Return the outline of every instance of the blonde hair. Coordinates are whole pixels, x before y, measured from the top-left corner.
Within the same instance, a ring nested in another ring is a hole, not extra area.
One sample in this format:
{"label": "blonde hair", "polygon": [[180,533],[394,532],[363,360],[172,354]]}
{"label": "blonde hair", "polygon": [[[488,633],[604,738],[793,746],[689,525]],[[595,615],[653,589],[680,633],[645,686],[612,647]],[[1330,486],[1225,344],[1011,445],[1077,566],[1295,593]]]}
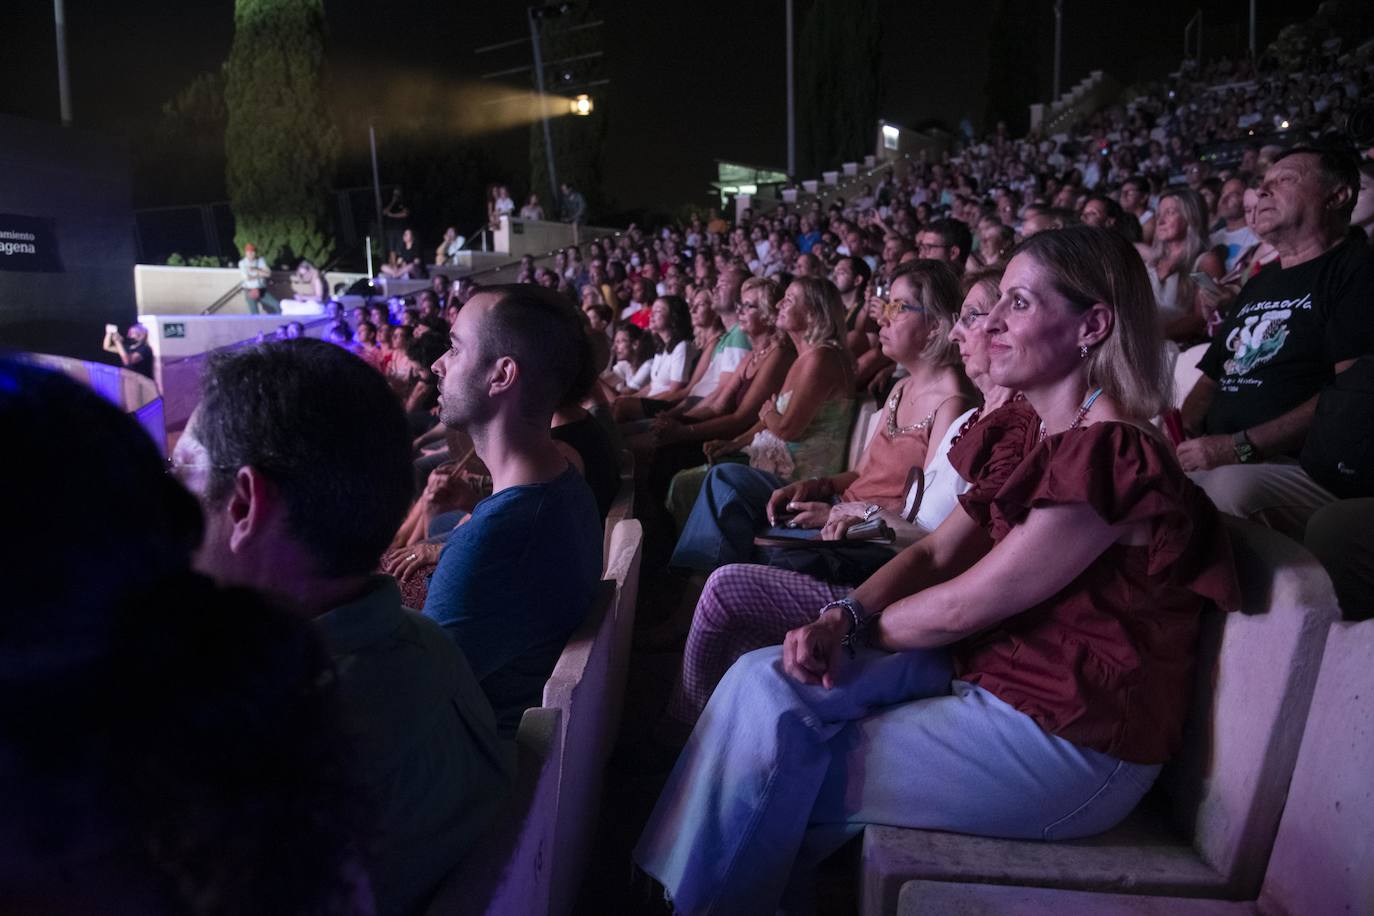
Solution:
{"label": "blonde hair", "polygon": [[799,286],[801,291],[800,302],[807,313],[808,328],[802,338],[805,343],[834,350],[840,359],[848,385],[852,385],[855,371],[855,360],[845,343],[846,333],[844,305],[839,291],[828,279],[816,277],[796,277],[789,284]]}
{"label": "blonde hair", "polygon": [[1154,295],[1143,262],[1133,246],[1116,232],[1086,225],[1038,233],[1017,246],[1012,256],[1024,254],[1038,262],[1049,273],[1053,287],[1079,315],[1101,302],[1114,312],[1110,334],[1090,350],[1087,359],[1089,384],[1098,385],[1129,419],[1146,423],[1165,409],[1172,382],[1165,363]]}
{"label": "blonde hair", "polygon": [[741,302],[746,293],[757,289],[765,291],[760,303],[760,310],[770,323],[775,322],[777,315],[777,304],[782,296],[782,290],[777,281],[770,277],[751,277],[743,283],[740,294]]}

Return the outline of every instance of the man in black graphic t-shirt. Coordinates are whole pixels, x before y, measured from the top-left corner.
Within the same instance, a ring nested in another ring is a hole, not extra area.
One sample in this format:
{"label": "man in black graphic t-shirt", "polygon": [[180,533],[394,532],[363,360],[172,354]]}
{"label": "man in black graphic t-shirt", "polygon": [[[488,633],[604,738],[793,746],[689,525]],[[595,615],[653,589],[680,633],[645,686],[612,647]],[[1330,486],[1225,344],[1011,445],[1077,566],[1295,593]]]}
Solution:
{"label": "man in black graphic t-shirt", "polygon": [[1279,250],[1280,258],[1250,281],[1242,290],[1199,365],[1204,374],[1183,403],[1183,425],[1192,437],[1177,450],[1180,461],[1223,511],[1255,519],[1301,539],[1307,518],[1334,497],[1308,477],[1295,461],[1311,423],[1318,393],[1331,378],[1374,348],[1374,261],[1367,247],[1347,233],[1359,182],[1354,160],[1337,152],[1298,147],[1278,159],[1265,174],[1255,220],[1261,237]]}

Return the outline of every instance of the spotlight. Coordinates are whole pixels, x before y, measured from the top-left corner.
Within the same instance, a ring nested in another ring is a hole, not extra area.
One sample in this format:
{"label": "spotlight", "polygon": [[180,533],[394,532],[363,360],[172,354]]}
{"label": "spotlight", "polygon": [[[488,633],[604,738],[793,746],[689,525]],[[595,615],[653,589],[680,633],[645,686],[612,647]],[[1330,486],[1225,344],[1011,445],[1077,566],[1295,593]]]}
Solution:
{"label": "spotlight", "polygon": [[593,102],[589,95],[585,94],[580,94],[570,101],[570,109],[572,114],[580,116],[588,116],[593,110]]}
{"label": "spotlight", "polygon": [[1290,126],[1289,121],[1283,119],[1279,126],[1281,130],[1287,130]]}

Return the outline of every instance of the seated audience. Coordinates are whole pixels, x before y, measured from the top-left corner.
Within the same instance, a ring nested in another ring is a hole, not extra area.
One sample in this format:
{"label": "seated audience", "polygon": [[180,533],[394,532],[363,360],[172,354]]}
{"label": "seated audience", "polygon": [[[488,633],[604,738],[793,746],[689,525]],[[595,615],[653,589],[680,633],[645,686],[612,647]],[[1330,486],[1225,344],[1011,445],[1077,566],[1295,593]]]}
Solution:
{"label": "seated audience", "polygon": [[709,465],[676,474],[669,492],[670,508],[681,532],[671,565],[704,573],[721,563],[731,547],[723,542],[722,525],[731,525],[740,513],[753,514],[760,510],[770,493],[787,481],[834,473],[841,469],[852,415],[852,362],[844,345],[843,313],[837,290],[827,279],[801,278],[790,283],[778,309],[777,327],[789,336],[797,355],[776,396],[763,402],[753,426],[732,439],[708,441],[702,448]]}
{"label": "seated audience", "polygon": [[686,302],[680,296],[667,296],[656,299],[652,306],[649,330],[655,342],[655,352],[651,362],[650,377],[646,395],[647,399],[664,403],[676,400],[675,395],[685,391],[695,353],[692,336],[692,317]]}
{"label": "seated audience", "polygon": [[612,365],[602,377],[608,397],[634,394],[647,386],[652,365],[652,340],[639,326],[624,322],[616,331],[612,343]]}
{"label": "seated audience", "polygon": [[1218,201],[1217,214],[1223,224],[1210,234],[1210,244],[1220,251],[1224,251],[1224,271],[1228,273],[1235,269],[1243,254],[1260,242],[1259,238],[1247,223],[1244,205],[1245,181],[1239,177],[1232,177],[1223,184]]}
{"label": "seated audience", "polygon": [[[806,899],[803,882],[819,859],[871,823],[1034,840],[1078,838],[1106,830],[1131,812],[1179,745],[1194,680],[1191,661],[1201,613],[1208,602],[1235,609],[1239,591],[1226,534],[1205,495],[1189,481],[1149,422],[1162,408],[1167,377],[1149,284],[1140,259],[1124,238],[1084,227],[1039,234],[1016,250],[1003,277],[1002,296],[985,319],[992,381],[1025,394],[967,431],[950,452],[951,464],[973,485],[941,527],[900,554],[846,598],[834,600],[829,589],[769,597],[820,608],[820,618],[788,633],[782,646],[753,651],[736,662],[714,692],[640,839],[634,859],[665,888],[677,912],[768,912]],[[736,599],[745,606],[761,601],[747,592]]]}
{"label": "seated audience", "polygon": [[380,555],[411,499],[410,451],[405,419],[384,383],[370,369],[336,349],[312,340],[295,340],[221,353],[209,359],[200,400],[170,461],[179,479],[199,499],[206,518],[206,537],[196,557],[197,567],[220,583],[258,588],[320,629],[336,664],[349,757],[356,765],[356,787],[377,813],[377,829],[365,848],[380,913],[409,913],[422,903],[486,828],[510,779],[510,755],[497,736],[495,718],[464,656],[434,623],[402,607],[395,581],[375,573]]}
{"label": "seated audience", "polygon": [[[829,590],[830,600],[840,598],[875,569],[871,564],[874,545],[859,543],[852,561],[841,552],[820,569],[796,562],[793,553],[812,553],[806,549],[781,551],[769,559],[771,568],[740,563],[720,568],[707,582],[692,618],[680,673],[667,710],[668,727],[659,733],[666,736],[693,726],[719,680],[739,657],[754,649],[780,644],[788,631],[808,623],[815,616],[810,605],[773,604],[764,597],[789,593],[793,588],[810,594]],[[998,271],[985,271],[967,278],[969,290],[948,338],[958,347],[965,373],[983,395],[983,404],[956,417],[928,452],[922,479],[901,495],[903,504],[896,510],[880,507],[875,514],[893,528],[897,538],[891,547],[881,548],[881,566],[897,552],[937,529],[958,506],[958,499],[970,486],[950,464],[949,451],[958,437],[1009,401],[1015,393],[992,382],[988,372],[987,336],[981,322],[1000,297]],[[852,471],[832,477],[798,481],[772,493],[767,508],[769,525],[777,525],[786,509],[805,509],[807,503],[839,491],[852,507],[867,501],[849,499],[862,481]],[[833,541],[845,538],[844,524],[854,515],[841,509],[835,523],[821,530],[821,538]],[[730,597],[747,591],[760,597],[741,614],[739,604]]]}
{"label": "seated audience", "polygon": [[587,352],[581,317],[563,295],[530,285],[486,287],[467,303],[450,333],[451,346],[432,367],[441,380],[440,421],[466,433],[491,476],[492,492],[449,537],[429,586],[424,614],[444,627],[467,656],[496,714],[501,734],[512,736],[526,707],[539,705],[544,685],[567,640],[591,608],[602,567],[603,532],[594,494],[549,434],[554,414],[583,382]]}
{"label": "seated audience", "polygon": [[1278,259],[1245,285],[1228,310],[1199,366],[1203,373],[1182,405],[1182,421],[1189,438],[1178,447],[1179,461],[1222,511],[1259,521],[1301,540],[1310,515],[1335,498],[1296,462],[1313,419],[1318,394],[1331,378],[1374,350],[1374,257],[1362,238],[1348,233],[1360,177],[1352,157],[1338,150],[1298,147],[1279,156],[1269,168],[1260,187],[1255,222],[1260,237],[1278,251]]}
{"label": "seated audience", "polygon": [[[372,821],[352,786],[352,765],[340,716],[341,684],[315,626],[246,589],[219,588],[190,568],[205,527],[194,499],[169,475],[157,447],[133,418],[64,375],[0,359],[0,423],[16,447],[6,469],[24,483],[9,498],[9,508],[25,520],[25,535],[7,546],[1,566],[5,572],[3,700],[0,722],[0,775],[6,802],[0,824],[0,895],[5,913],[53,916],[82,913],[295,913],[322,916],[367,916],[377,912],[362,847]],[[75,532],[68,523],[78,516],[86,522]]]}
{"label": "seated audience", "polygon": [[1196,271],[1205,273],[1216,280],[1225,273],[1220,259],[1209,250],[1204,205],[1198,194],[1185,188],[1175,188],[1161,195],[1154,221],[1156,227],[1152,246],[1138,245],[1155,295],[1162,330],[1165,338],[1187,345],[1205,334],[1205,320],[1198,306],[1198,285],[1191,276]]}

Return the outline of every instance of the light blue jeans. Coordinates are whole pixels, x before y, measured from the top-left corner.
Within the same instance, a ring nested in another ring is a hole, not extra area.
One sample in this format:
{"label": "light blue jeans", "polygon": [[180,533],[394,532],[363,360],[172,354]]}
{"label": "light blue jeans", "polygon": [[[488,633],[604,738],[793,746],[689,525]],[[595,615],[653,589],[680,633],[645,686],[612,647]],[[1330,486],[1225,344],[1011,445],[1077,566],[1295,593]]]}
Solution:
{"label": "light blue jeans", "polygon": [[800,880],[812,866],[870,823],[1010,838],[1058,840],[1091,835],[1109,829],[1132,810],[1157,777],[1159,766],[1127,763],[1048,734],[1032,720],[981,688],[952,678],[948,654],[943,649],[892,654],[866,650],[845,665],[834,689],[804,685],[783,674],[780,647],[769,647],[742,656],[717,687],[667,783],[635,851],[635,861],[663,885],[679,914],[768,914],[784,901],[803,903]]}

